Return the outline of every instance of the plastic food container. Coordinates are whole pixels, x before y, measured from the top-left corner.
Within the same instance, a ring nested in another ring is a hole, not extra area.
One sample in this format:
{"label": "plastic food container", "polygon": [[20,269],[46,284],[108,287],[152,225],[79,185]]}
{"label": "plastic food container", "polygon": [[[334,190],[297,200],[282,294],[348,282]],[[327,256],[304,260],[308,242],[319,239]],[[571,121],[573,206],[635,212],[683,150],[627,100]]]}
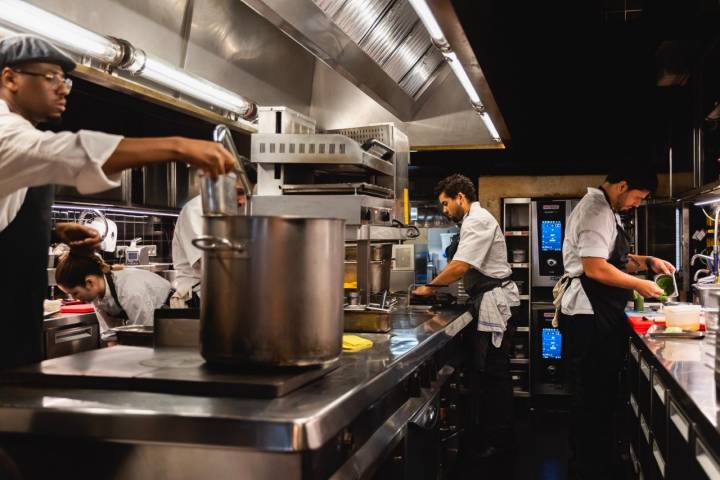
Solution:
{"label": "plastic food container", "polygon": [[685,331],[698,331],[700,328],[701,305],[685,304],[681,304],[679,305],[665,306],[663,310],[666,318],[666,327],[678,327]]}

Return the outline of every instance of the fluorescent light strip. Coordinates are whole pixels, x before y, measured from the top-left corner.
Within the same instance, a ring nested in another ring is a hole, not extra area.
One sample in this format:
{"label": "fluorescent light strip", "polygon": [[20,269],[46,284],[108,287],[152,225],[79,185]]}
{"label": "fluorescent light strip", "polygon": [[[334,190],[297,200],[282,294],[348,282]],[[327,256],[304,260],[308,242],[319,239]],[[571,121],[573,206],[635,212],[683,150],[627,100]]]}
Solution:
{"label": "fluorescent light strip", "polygon": [[478,113],[486,128],[492,137],[496,142],[501,143],[502,141],[498,132],[488,113],[483,111],[483,104],[478,93],[461,62],[459,60],[456,53],[448,49],[449,45],[438,23],[427,4],[425,0],[408,0],[430,35],[437,45],[448,46],[448,48],[441,48],[442,54],[468,96],[474,108],[479,110]]}
{"label": "fluorescent light strip", "polygon": [[694,203],[695,206],[701,206],[713,204],[718,203],[720,202],[720,198],[716,198],[718,199],[707,200],[699,202]]}
{"label": "fluorescent light strip", "polygon": [[16,0],[0,0],[0,23],[13,30],[24,32],[30,32],[46,38],[59,46],[80,54],[86,55],[107,63],[116,61],[121,48],[114,41],[77,25],[24,1]]}
{"label": "fluorescent light strip", "polygon": [[481,118],[487,129],[490,133],[493,138],[498,142],[502,141],[501,140],[499,133],[493,123],[488,113],[487,112],[480,114]]}
{"label": "fluorescent light strip", "polygon": [[138,210],[126,209],[93,205],[75,205],[53,204],[51,208],[59,210],[76,210],[80,211],[90,209],[96,209],[104,212],[140,216],[153,216],[178,217],[178,213],[163,212],[147,210]]}
{"label": "fluorescent light strip", "polygon": [[444,56],[450,67],[458,79],[473,104],[483,105],[482,104],[481,100],[470,79],[454,51],[444,54]]}
{"label": "fluorescent light strip", "polygon": [[446,41],[442,30],[427,4],[425,0],[408,0],[432,38],[437,41]]}
{"label": "fluorescent light strip", "polygon": [[250,103],[243,98],[211,82],[178,69],[156,58],[148,56],[144,66],[139,75],[144,78],[182,93],[194,98],[236,113],[242,116],[250,109]]}

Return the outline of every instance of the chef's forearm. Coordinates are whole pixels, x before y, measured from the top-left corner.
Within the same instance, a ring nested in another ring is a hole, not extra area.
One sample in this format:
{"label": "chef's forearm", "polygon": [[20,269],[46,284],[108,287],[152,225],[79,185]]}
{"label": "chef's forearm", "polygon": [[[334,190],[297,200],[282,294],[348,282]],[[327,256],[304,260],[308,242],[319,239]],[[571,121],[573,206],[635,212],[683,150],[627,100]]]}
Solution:
{"label": "chef's forearm", "polygon": [[163,137],[159,138],[126,138],[122,139],[113,153],[103,165],[103,170],[106,175],[110,175],[115,174],[127,169],[134,168],[156,163],[166,163],[181,158],[181,140],[177,137]]}
{"label": "chef's forearm", "polygon": [[582,260],[584,273],[590,278],[605,285],[628,289],[635,289],[642,280],[621,271],[609,263],[604,259],[594,259],[583,258]]}
{"label": "chef's forearm", "polygon": [[464,262],[452,260],[430,284],[444,285],[448,285],[457,281],[462,278],[465,273],[470,269],[470,265]]}

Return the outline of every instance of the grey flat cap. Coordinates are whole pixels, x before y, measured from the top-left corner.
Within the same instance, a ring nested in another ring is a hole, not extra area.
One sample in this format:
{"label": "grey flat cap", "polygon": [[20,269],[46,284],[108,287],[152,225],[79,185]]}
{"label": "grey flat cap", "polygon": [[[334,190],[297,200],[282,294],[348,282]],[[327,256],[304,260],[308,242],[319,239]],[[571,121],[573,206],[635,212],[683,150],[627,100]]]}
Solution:
{"label": "grey flat cap", "polygon": [[31,35],[13,35],[0,40],[0,68],[30,62],[42,62],[55,64],[60,66],[66,73],[74,70],[76,65],[73,59],[49,42],[37,36]]}

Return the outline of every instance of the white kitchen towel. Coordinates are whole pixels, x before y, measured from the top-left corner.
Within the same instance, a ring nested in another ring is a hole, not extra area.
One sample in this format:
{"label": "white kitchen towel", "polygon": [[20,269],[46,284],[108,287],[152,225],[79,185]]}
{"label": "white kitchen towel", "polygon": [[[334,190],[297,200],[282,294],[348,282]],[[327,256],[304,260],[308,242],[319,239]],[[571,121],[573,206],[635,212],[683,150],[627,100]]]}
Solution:
{"label": "white kitchen towel", "polygon": [[512,315],[511,308],[512,304],[519,303],[514,300],[503,287],[495,287],[497,288],[484,293],[479,309],[478,315],[478,331],[492,332],[492,342],[496,349],[500,347],[507,324]]}

